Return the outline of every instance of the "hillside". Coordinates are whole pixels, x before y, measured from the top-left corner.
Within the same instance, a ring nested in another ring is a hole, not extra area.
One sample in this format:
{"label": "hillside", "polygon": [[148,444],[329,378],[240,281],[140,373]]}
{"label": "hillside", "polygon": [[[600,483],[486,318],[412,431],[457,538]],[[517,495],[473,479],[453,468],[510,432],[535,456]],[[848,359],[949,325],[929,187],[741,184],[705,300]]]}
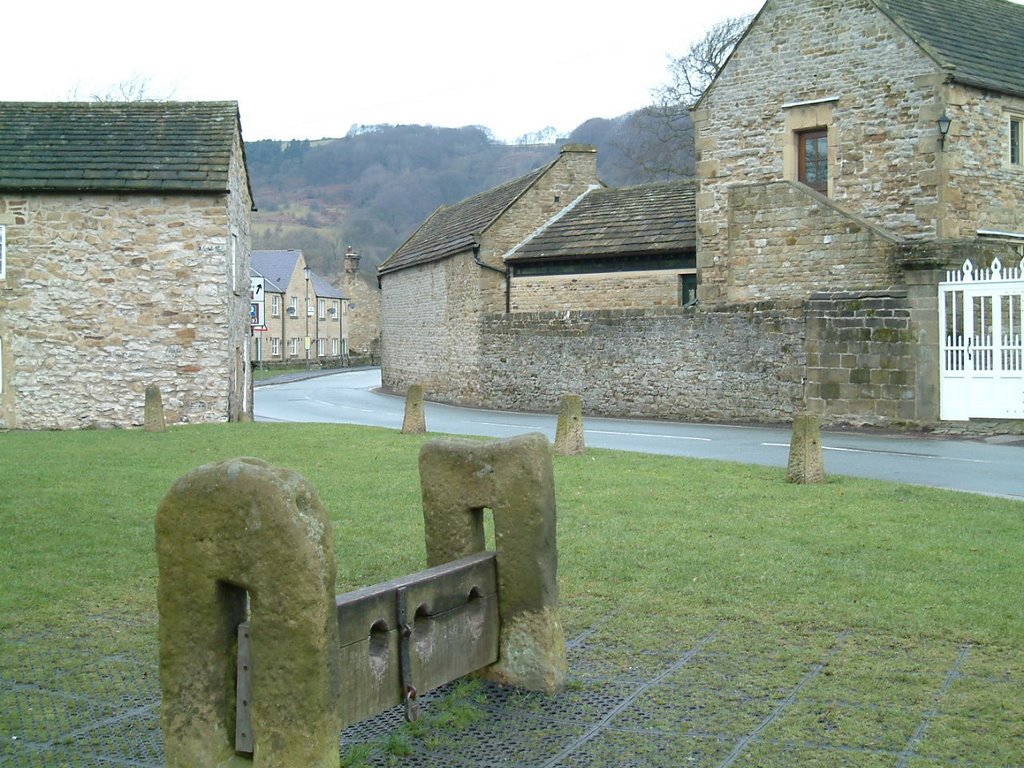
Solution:
{"label": "hillside", "polygon": [[[361,268],[371,274],[438,206],[452,203],[517,177],[554,159],[562,142],[590,142],[598,147],[598,168],[603,181],[613,186],[643,182],[660,175],[644,169],[658,159],[644,133],[644,111],[616,118],[589,120],[556,144],[507,145],[496,142],[483,127],[441,128],[426,126],[373,126],[351,131],[345,138],[310,141],[259,141],[246,144],[247,161],[258,212],[254,216],[254,249],[301,248],[313,269],[329,277],[338,276],[346,246],[351,246],[362,255]],[[672,156],[677,165],[687,170],[692,167],[692,151],[686,146]]]}

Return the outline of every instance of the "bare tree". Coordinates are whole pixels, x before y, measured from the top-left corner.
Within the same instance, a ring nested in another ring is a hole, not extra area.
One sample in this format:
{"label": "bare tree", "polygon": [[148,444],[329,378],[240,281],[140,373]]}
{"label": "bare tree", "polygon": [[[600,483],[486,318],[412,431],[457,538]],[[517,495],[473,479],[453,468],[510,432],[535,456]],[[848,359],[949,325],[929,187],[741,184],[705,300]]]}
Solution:
{"label": "bare tree", "polygon": [[631,141],[618,147],[630,160],[640,176],[650,180],[693,176],[694,170],[693,126],[689,111],[719,72],[752,20],[751,14],[727,19],[713,25],[704,36],[692,44],[686,54],[677,58],[670,57],[668,67],[670,81],[653,90],[654,103],[634,115],[635,130]]}
{"label": "bare tree", "polygon": [[[91,92],[89,99],[98,102],[131,102],[168,101],[173,98],[173,92],[162,95],[153,95],[151,78],[135,73],[128,78],[113,84],[103,92]],[[79,84],[68,91],[68,101],[78,101]]]}

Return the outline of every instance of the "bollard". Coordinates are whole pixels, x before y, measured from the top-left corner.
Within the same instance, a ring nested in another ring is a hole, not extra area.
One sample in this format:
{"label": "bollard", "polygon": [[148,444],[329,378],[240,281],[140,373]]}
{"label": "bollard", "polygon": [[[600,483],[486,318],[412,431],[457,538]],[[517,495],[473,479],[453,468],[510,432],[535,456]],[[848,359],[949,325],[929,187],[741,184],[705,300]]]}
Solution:
{"label": "bollard", "polygon": [[561,400],[557,424],[554,450],[555,454],[562,456],[573,456],[585,453],[584,427],[583,423],[581,399],[579,395],[571,394],[564,394]]}
{"label": "bollard", "polygon": [[422,434],[426,432],[424,403],[422,385],[414,384],[409,387],[406,394],[405,413],[401,433],[406,434]]}
{"label": "bollard", "polygon": [[808,414],[802,414],[795,417],[793,425],[788,465],[786,478],[787,482],[802,484],[818,483],[824,481],[824,468],[823,453],[820,436],[819,418]]}
{"label": "bollard", "polygon": [[148,385],[145,389],[144,422],[144,431],[149,432],[164,432],[166,428],[164,412],[162,404],[162,396],[159,387],[155,385]]}

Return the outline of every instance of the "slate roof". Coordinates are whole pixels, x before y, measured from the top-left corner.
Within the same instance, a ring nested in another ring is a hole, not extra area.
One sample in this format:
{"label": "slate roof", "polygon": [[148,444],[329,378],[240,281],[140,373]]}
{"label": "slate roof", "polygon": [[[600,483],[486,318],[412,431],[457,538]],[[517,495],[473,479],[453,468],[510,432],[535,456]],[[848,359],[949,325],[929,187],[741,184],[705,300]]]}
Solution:
{"label": "slate roof", "polygon": [[0,102],[0,189],[24,192],[183,192],[222,193],[228,190],[230,159],[239,120],[237,102]]}
{"label": "slate roof", "polygon": [[696,250],[696,230],[695,183],[691,181],[677,181],[616,188],[598,188],[591,191],[506,256],[506,261],[511,263],[545,260],[651,255]]}
{"label": "slate roof", "polygon": [[1024,6],[1005,0],[874,0],[879,8],[891,18],[938,63],[955,65],[954,79],[962,83],[1010,94],[1024,95]]}
{"label": "slate roof", "polygon": [[478,246],[480,235],[548,170],[550,164],[518,178],[449,206],[441,206],[384,262],[378,268],[378,273],[382,274],[450,257]]}
{"label": "slate roof", "polygon": [[[301,251],[290,249],[288,250],[265,250],[253,251],[251,255],[251,270],[265,279],[265,291],[285,294],[291,278],[297,266]],[[336,299],[342,300],[347,298],[344,294],[316,272],[311,272],[311,280],[313,292],[317,298]]]}
{"label": "slate roof", "polygon": [[267,284],[265,290],[284,294],[296,267],[300,252],[296,250],[254,250],[251,254],[251,269],[259,275],[263,276]]}

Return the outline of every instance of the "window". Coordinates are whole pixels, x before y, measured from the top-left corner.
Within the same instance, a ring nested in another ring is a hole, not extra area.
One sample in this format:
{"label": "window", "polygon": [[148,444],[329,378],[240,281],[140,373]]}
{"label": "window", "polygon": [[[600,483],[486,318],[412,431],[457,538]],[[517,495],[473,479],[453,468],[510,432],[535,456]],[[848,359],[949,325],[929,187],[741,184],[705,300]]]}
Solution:
{"label": "window", "polygon": [[297,309],[298,303],[297,296],[291,296],[290,299],[290,304],[288,312],[291,317],[297,317]]}
{"label": "window", "polygon": [[332,356],[338,356],[339,352],[339,338],[332,338]]}
{"label": "window", "polygon": [[277,294],[271,294],[271,313],[273,317],[279,317],[281,309],[281,296]]}
{"label": "window", "polygon": [[6,273],[6,225],[0,225],[0,279],[5,279]]}
{"label": "window", "polygon": [[326,299],[318,299],[318,319],[325,319],[326,315]]}
{"label": "window", "polygon": [[679,274],[680,306],[688,306],[696,303],[697,297],[697,277],[694,272],[689,274]]}
{"label": "window", "polygon": [[1024,167],[1024,133],[1024,116],[1011,115],[1009,119],[1009,133],[1008,140],[1009,152],[1009,163],[1013,166],[1020,167]]}
{"label": "window", "polygon": [[317,356],[321,357],[325,356],[326,352],[326,340],[322,338],[317,338]]}
{"label": "window", "polygon": [[271,337],[271,356],[275,357],[280,356],[281,341],[280,337]]}
{"label": "window", "polygon": [[340,302],[337,300],[332,301],[332,306],[331,310],[333,318],[337,318],[339,314],[339,310]]}
{"label": "window", "polygon": [[798,135],[798,180],[823,194],[828,194],[828,147],[827,130],[823,128],[813,130],[801,131]]}
{"label": "window", "polygon": [[230,237],[230,263],[229,267],[231,271],[230,280],[231,288],[233,292],[237,293],[239,292],[237,263],[238,259],[238,234],[232,233]]}
{"label": "window", "polygon": [[298,353],[298,341],[299,341],[297,337],[293,337],[289,339],[289,356],[293,357],[297,357]]}

